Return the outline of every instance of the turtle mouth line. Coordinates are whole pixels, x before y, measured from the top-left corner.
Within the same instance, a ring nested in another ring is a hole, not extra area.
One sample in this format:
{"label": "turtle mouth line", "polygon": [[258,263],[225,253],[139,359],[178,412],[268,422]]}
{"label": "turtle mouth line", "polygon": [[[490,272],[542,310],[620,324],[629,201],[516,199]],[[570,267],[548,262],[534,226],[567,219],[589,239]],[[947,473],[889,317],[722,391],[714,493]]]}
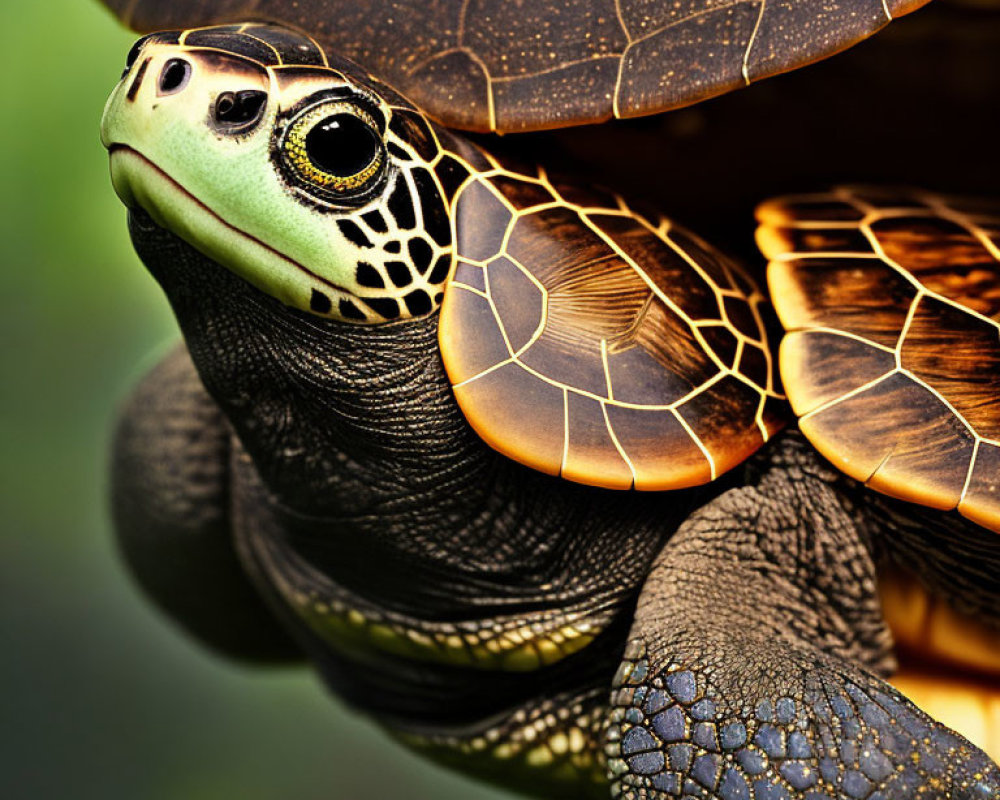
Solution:
{"label": "turtle mouth line", "polygon": [[[166,184],[169,189],[179,194],[183,199],[224,229],[242,239],[253,247],[262,250],[268,255],[281,261],[315,281],[337,291],[352,295],[350,290],[317,274],[302,264],[263,241],[227,221],[146,156],[131,146],[121,143],[110,143],[107,147],[112,164],[116,157],[136,159],[144,169],[154,175],[156,179]],[[122,197],[119,190],[119,196],[128,208],[139,207],[148,214],[154,223],[171,231],[169,226],[163,224],[158,210],[146,207],[138,200],[133,192],[129,192],[129,198]],[[202,249],[197,242],[177,233],[196,248]],[[241,277],[248,278],[245,274],[238,273]]]}

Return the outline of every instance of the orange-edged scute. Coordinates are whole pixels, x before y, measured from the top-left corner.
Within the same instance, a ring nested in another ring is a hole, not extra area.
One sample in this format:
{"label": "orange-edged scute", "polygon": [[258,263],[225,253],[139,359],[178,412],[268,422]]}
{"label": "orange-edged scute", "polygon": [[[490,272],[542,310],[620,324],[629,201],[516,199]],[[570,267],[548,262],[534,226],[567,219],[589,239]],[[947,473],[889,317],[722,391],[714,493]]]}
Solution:
{"label": "orange-edged scute", "polygon": [[949,197],[915,190],[843,186],[829,193],[779,198],[758,208],[758,244],[769,261],[768,280],[775,309],[788,333],[781,344],[779,362],[786,391],[803,432],[826,457],[851,476],[884,493],[943,510],[955,509],[982,526],[1000,532],[1000,203]]}
{"label": "orange-edged scute", "polygon": [[400,0],[385,2],[348,0],[103,0],[128,25],[142,31],[262,19],[289,25],[312,34],[330,52],[350,58],[400,91],[446,125],[476,130],[514,131],[552,128],[655,113],[693,103],[830,56],[873,34],[894,19],[921,7],[927,0],[541,0],[514,2],[507,0]]}
{"label": "orange-edged scute", "polygon": [[615,195],[553,182],[542,171],[524,168],[514,171],[498,165],[468,182],[455,199],[457,265],[446,288],[440,323],[441,353],[457,399],[473,428],[489,445],[518,462],[577,482],[609,488],[655,490],[682,488],[708,482],[747,458],[781,426],[784,415],[783,397],[776,381],[768,335],[770,308],[759,290],[737,265],[670,221],[640,216]]}

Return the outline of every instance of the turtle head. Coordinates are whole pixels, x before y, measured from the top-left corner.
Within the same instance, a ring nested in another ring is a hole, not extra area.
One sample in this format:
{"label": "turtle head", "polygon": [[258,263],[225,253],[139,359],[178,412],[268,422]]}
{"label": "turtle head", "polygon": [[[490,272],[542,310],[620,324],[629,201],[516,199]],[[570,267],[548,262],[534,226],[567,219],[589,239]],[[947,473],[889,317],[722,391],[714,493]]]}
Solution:
{"label": "turtle head", "polygon": [[427,314],[438,306],[452,260],[452,234],[442,182],[434,168],[441,159],[440,132],[400,96],[349,62],[333,62],[310,37],[274,25],[242,25],[153,34],[138,41],[130,53],[123,77],[106,104],[101,139],[110,151],[113,187],[128,207],[145,211],[158,224],[284,304],[319,315],[354,323],[376,323]]}

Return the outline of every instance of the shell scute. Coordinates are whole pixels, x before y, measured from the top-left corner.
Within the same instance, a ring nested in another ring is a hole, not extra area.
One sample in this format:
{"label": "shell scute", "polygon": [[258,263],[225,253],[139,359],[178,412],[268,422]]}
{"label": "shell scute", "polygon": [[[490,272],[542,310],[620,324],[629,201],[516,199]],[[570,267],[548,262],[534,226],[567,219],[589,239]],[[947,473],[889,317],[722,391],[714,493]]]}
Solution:
{"label": "shell scute", "polygon": [[588,214],[588,218],[636,265],[641,265],[642,271],[653,284],[672,288],[671,299],[682,312],[692,319],[722,320],[718,293],[685,259],[679,252],[658,236],[651,236],[648,225],[628,216]]}
{"label": "shell scute", "polygon": [[[988,234],[1000,227],[1000,215],[989,216],[996,204],[950,198],[927,192],[897,188],[841,187],[828,194],[772,200],[759,209],[758,243],[771,261],[768,274],[774,304],[788,333],[780,348],[781,373],[802,430],[826,457],[848,474],[887,494],[941,509],[956,509],[967,517],[1000,533],[1000,471],[994,467],[1000,436],[1000,253]],[[857,208],[863,215],[857,220],[813,219],[810,210],[839,203]],[[868,241],[867,250],[829,248],[829,244],[851,227]]]}
{"label": "shell scute", "polygon": [[[708,481],[745,459],[784,423],[762,311],[763,297],[737,265],[665,219],[653,224],[617,197],[587,188],[582,206],[566,200],[566,186],[554,187],[541,172],[533,179],[497,168],[466,186],[456,198],[457,209],[465,207],[465,192],[476,190],[469,208],[501,203],[508,214],[494,216],[505,228],[458,236],[458,267],[446,290],[440,333],[443,359],[463,412],[485,441],[515,460],[571,480],[612,488],[673,489]],[[470,216],[464,223],[481,227],[493,223]],[[489,342],[477,344],[482,324]],[[496,331],[502,331],[504,349],[498,348]],[[475,258],[464,250],[466,240],[475,249]],[[532,198],[551,197],[541,208]],[[483,242],[495,242],[495,251],[487,252]]]}
{"label": "shell scute", "polygon": [[640,347],[631,346],[616,350],[608,350],[606,357],[608,366],[607,375],[609,396],[622,403],[643,406],[667,406],[689,393],[693,388],[692,383],[686,376],[662,369],[653,356]]}
{"label": "shell scute", "polygon": [[[801,430],[835,464],[850,475],[885,494],[940,509],[957,508],[967,476],[976,438],[938,397],[903,374],[894,373],[871,386],[839,402],[800,419]],[[906,436],[896,436],[897,429],[906,429]],[[826,443],[836,441],[836,450]]]}
{"label": "shell scute", "polygon": [[600,397],[606,393],[607,382],[601,359],[600,341],[574,336],[569,332],[547,330],[518,358],[520,363],[562,386]]}
{"label": "shell scute", "polygon": [[741,296],[725,295],[724,300],[725,315],[728,322],[745,337],[754,341],[761,341],[761,326],[759,321],[754,315],[746,298]]}
{"label": "shell scute", "polygon": [[721,290],[731,289],[739,292],[740,288],[735,282],[726,257],[691,232],[673,225],[667,233],[667,237],[684,255],[690,264],[696,265],[697,270],[704,274],[706,278]]}
{"label": "shell scute", "polygon": [[468,288],[474,289],[481,293],[485,293],[486,289],[485,278],[485,268],[475,264],[465,261],[458,261],[456,265],[452,280],[457,285],[462,285]]}
{"label": "shell scute", "polygon": [[702,484],[714,479],[713,463],[694,440],[674,409],[646,410],[628,406],[606,405],[609,424],[624,452],[629,455],[634,477],[634,487],[639,490],[662,490]]}
{"label": "shell scute", "polygon": [[493,95],[497,108],[493,123],[496,130],[539,130],[576,124],[577,120],[605,116],[606,98],[614,92],[619,66],[619,58],[612,56],[567,64],[560,71],[540,71],[530,75],[497,80],[493,84]]}
{"label": "shell scute", "polygon": [[506,258],[501,257],[491,261],[485,269],[487,293],[493,304],[498,321],[512,350],[516,353],[525,349],[541,332],[545,311],[545,299],[540,287],[533,283],[522,269]]}
{"label": "shell scute", "polygon": [[500,198],[481,181],[474,181],[467,186],[457,198],[455,210],[456,250],[465,260],[484,262],[501,252],[504,235],[513,218],[513,214]]}
{"label": "shell scute", "polygon": [[726,367],[732,367],[739,350],[740,341],[729,327],[724,324],[708,324],[698,326],[699,332],[720,362]]}
{"label": "shell scute", "polygon": [[[837,332],[816,330],[799,330],[787,333],[780,345],[780,371],[785,381],[796,387],[789,398],[795,415],[802,416],[831,401],[886,376],[896,368],[896,360],[893,352],[876,348],[860,339]],[[851,369],[830,369],[831,364],[851,364]]]}
{"label": "shell scute", "polygon": [[581,208],[614,209],[618,207],[616,195],[599,187],[584,185],[556,178],[553,183],[553,188],[564,203]]}
{"label": "shell scute", "polygon": [[[554,475],[559,474],[563,463],[565,436],[565,389],[537,378],[513,362],[489,370],[476,379],[456,385],[454,391],[460,406],[476,408],[478,413],[467,415],[473,427],[486,443],[520,461],[526,460],[518,454],[530,454],[530,466],[544,473]],[[518,398],[518,402],[495,402],[498,394]]]}
{"label": "shell scute", "polygon": [[818,327],[833,328],[862,337],[885,347],[895,347],[906,322],[909,305],[917,295],[917,289],[905,276],[874,257],[857,258],[832,256],[819,258],[797,258],[772,262],[768,271],[768,279],[773,303],[786,330],[808,329]]}
{"label": "shell scute", "polygon": [[945,398],[973,429],[986,438],[1000,440],[1000,337],[996,326],[987,321],[971,316],[960,308],[929,296],[924,296],[918,301],[900,349],[901,366],[919,377],[931,388]]}
{"label": "shell scute", "polygon": [[901,216],[874,220],[870,226],[871,232],[887,258],[912,275],[930,290],[1000,322],[1000,271],[995,254],[990,252],[983,240],[955,221],[939,217],[913,217]]}
{"label": "shell scute", "polygon": [[973,468],[965,494],[958,507],[960,513],[978,524],[993,530],[1000,530],[1000,487],[995,477],[1000,474],[1000,445],[979,441]]}
{"label": "shell scute", "polygon": [[732,375],[727,375],[716,382],[700,389],[678,406],[678,412],[697,437],[704,442],[726,441],[728,448],[714,447],[710,449],[715,474],[722,474],[743,461],[740,453],[754,451],[764,444],[768,435],[760,422],[764,396],[752,386]]}
{"label": "shell scute", "polygon": [[[509,351],[494,311],[486,294],[467,290],[466,286],[452,280],[442,304],[440,325],[442,345],[450,355],[448,365],[449,376],[454,385],[481,375],[509,358]],[[464,337],[454,342],[451,337],[461,332],[467,326],[477,331],[474,337]]]}
{"label": "shell scute", "polygon": [[562,474],[570,480],[587,483],[593,474],[602,475],[602,483],[606,488],[629,489],[632,484],[632,472],[615,443],[605,417],[602,404],[591,398],[570,392],[566,396],[566,424],[576,435],[567,437],[565,457],[562,466]]}
{"label": "shell scute", "polygon": [[738,370],[743,375],[748,378],[761,389],[767,390],[769,385],[770,363],[768,357],[760,346],[749,342],[744,344],[741,355]]}
{"label": "shell scute", "polygon": [[550,191],[543,185],[536,182],[500,176],[491,181],[493,185],[516,211],[521,211],[545,204],[553,203],[555,199]]}
{"label": "shell scute", "polygon": [[[231,0],[219,4],[190,0],[104,0],[118,16],[138,30],[158,30],[245,18],[267,19],[312,32],[330,62],[350,58],[403,93],[447,125],[475,130],[515,131],[581,124],[654,113],[682,106],[830,56],[871,35],[892,20],[922,5],[926,0],[689,0],[667,3],[644,0],[547,0],[531,3],[496,0],[400,0],[390,3],[360,3],[355,0]],[[281,51],[285,61],[313,55]]]}

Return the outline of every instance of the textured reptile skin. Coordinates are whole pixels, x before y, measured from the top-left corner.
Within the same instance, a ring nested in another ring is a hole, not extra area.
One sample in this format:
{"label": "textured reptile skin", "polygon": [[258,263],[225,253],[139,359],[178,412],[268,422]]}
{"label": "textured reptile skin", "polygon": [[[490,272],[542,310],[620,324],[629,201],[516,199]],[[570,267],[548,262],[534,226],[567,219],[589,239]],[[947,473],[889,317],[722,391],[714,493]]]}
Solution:
{"label": "textured reptile skin", "polygon": [[[131,225],[138,251],[168,294],[203,382],[239,437],[227,473],[242,564],[265,601],[338,694],[383,719],[404,741],[439,760],[547,797],[598,795],[609,786],[592,778],[608,764],[614,791],[632,797],[790,798],[987,798],[997,791],[996,768],[970,745],[928,720],[874,675],[891,669],[890,643],[875,597],[875,560],[890,556],[923,566],[932,586],[945,582],[945,571],[975,553],[980,563],[961,568],[949,591],[978,609],[996,608],[997,586],[982,576],[996,552],[973,537],[948,544],[939,566],[928,554],[933,535],[916,531],[966,525],[957,518],[885,502],[827,468],[794,432],[782,437],[708,493],[613,493],[543,477],[500,457],[477,440],[454,405],[434,344],[434,318],[365,329],[315,319],[274,302],[139,216]],[[328,605],[343,601],[419,632],[458,623],[485,630],[501,613],[541,622],[572,611],[593,623],[596,638],[583,650],[527,672],[480,669],[410,658],[364,644],[347,648],[294,606],[297,592]],[[137,505],[183,488],[184,476],[174,482],[122,484],[117,503]],[[164,529],[161,540],[134,539],[146,556],[131,561],[142,578],[179,541]],[[118,461],[134,466],[153,456],[140,437],[122,437]],[[205,401],[204,431],[217,437],[219,419]],[[602,739],[600,718],[610,721],[607,743]],[[130,426],[153,425],[138,412]],[[610,711],[602,699],[614,682]]]}
{"label": "textured reptile skin", "polygon": [[755,481],[725,493],[694,513],[679,529],[659,557],[640,599],[624,661],[615,678],[608,750],[615,796],[634,798],[700,797],[726,800],[776,798],[901,800],[916,797],[993,798],[1000,792],[1000,770],[966,741],[921,713],[900,694],[875,676],[891,669],[890,639],[877,600],[875,566],[859,516],[836,492],[839,476],[820,462],[799,436],[785,436],[769,449],[769,463]]}

